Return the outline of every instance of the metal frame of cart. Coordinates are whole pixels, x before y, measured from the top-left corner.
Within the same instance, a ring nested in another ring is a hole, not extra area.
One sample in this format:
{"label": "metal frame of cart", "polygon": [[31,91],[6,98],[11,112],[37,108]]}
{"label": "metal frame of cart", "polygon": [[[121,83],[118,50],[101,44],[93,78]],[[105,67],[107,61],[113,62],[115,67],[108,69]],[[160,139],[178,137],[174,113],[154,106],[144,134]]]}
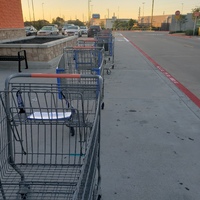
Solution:
{"label": "metal frame of cart", "polygon": [[[101,88],[102,78],[96,75],[64,74],[16,74],[6,78],[5,90],[0,93],[1,128],[0,143],[0,195],[2,200],[29,200],[46,199],[50,200],[83,199],[100,199],[100,161],[99,157],[100,153],[100,126],[101,122],[100,105]],[[56,79],[59,78],[68,80],[67,84],[58,86]],[[75,131],[74,136],[71,136],[70,131],[71,126]],[[59,100],[58,96],[61,92],[63,98]]]}
{"label": "metal frame of cart", "polygon": [[[89,74],[100,75],[104,80],[104,67],[105,63],[104,54],[104,49],[99,47],[89,46],[83,47],[85,46],[75,46],[73,47],[67,47],[63,49],[63,54],[56,70],[56,73],[61,74],[68,73]],[[102,102],[102,110],[104,107],[103,99],[104,97],[104,83],[103,81],[102,90],[102,94],[101,98]],[[61,83],[59,78],[58,80],[58,84],[62,84],[62,81]]]}
{"label": "metal frame of cart", "polygon": [[96,46],[104,47],[105,53],[106,63],[107,61],[113,70],[114,68],[114,45],[115,39],[111,31],[109,30],[106,30],[102,31],[98,33],[97,34],[94,38],[96,41],[97,39]]}

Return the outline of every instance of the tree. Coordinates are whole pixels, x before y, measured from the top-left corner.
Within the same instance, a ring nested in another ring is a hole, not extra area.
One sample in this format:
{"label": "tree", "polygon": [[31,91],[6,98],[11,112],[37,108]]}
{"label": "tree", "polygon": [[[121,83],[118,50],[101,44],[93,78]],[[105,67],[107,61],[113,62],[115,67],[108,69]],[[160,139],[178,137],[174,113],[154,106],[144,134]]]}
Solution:
{"label": "tree", "polygon": [[52,24],[57,24],[59,28],[60,27],[65,23],[63,22],[65,22],[63,18],[57,17],[56,19],[52,19]]}
{"label": "tree", "polygon": [[50,24],[49,21],[45,20],[39,20],[37,21],[28,21],[24,22],[24,26],[28,26],[32,25],[33,26],[38,30],[42,28],[42,27]]}
{"label": "tree", "polygon": [[127,30],[128,28],[128,22],[126,21],[116,20],[113,24],[113,29],[118,30]]}
{"label": "tree", "polygon": [[73,24],[79,26],[84,26],[84,23],[77,19],[75,20],[68,20],[67,23],[69,24]]}
{"label": "tree", "polygon": [[113,24],[113,27],[112,27],[114,30],[118,30],[119,26],[119,20],[115,20]]}
{"label": "tree", "polygon": [[134,25],[137,21],[132,19],[131,18],[128,22],[128,30],[131,30]]}
{"label": "tree", "polygon": [[195,12],[200,12],[200,7],[195,7],[197,8],[192,9],[193,17],[194,20],[195,18]]}
{"label": "tree", "polygon": [[101,21],[100,24],[101,28],[104,29],[105,29],[105,25],[103,21]]}
{"label": "tree", "polygon": [[[198,34],[198,30],[196,26],[197,26],[197,22],[199,21],[200,17],[200,7],[195,7],[197,8],[192,9],[193,16],[192,17],[194,21],[193,35]],[[199,28],[199,25],[198,26]]]}

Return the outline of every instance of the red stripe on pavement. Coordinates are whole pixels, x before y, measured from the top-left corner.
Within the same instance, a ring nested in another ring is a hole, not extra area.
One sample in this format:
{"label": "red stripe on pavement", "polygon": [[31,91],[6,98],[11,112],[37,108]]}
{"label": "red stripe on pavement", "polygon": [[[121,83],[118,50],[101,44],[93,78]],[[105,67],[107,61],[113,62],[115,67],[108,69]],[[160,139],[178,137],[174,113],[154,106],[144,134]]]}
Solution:
{"label": "red stripe on pavement", "polygon": [[164,69],[154,60],[147,54],[141,49],[131,41],[129,41],[132,45],[146,57],[157,69],[161,72],[172,82],[181,90],[184,94],[200,108],[200,99],[196,96],[184,86],[178,81],[170,74]]}

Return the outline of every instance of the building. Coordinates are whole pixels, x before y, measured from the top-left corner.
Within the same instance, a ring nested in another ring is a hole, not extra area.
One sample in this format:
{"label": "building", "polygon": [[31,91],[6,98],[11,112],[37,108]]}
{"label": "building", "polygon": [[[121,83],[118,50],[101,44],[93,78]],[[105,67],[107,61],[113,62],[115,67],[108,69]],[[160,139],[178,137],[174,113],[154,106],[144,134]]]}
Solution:
{"label": "building", "polygon": [[[197,19],[197,22],[196,27],[195,24],[195,20],[193,19],[193,15],[192,13],[188,13],[184,15],[185,20],[182,20],[182,21],[177,18],[176,15],[165,15],[153,16],[152,21],[152,27],[154,27],[162,31],[180,31],[193,30],[195,26],[196,28],[200,27],[200,19]],[[151,25],[151,16],[143,16],[145,17],[141,17],[138,19],[138,23],[140,27],[145,27],[149,28]]]}
{"label": "building", "polygon": [[97,19],[98,18],[91,18],[90,23],[90,25],[99,25],[103,28],[108,29],[112,29],[113,25],[116,20],[123,21],[127,21],[127,22],[131,19],[117,19],[117,16],[116,18],[114,14],[112,18],[99,19],[101,18]]}
{"label": "building", "polygon": [[191,13],[186,13],[188,14],[184,15],[186,19],[187,20],[183,23],[182,23],[178,20],[176,18],[174,14],[172,17],[172,21],[170,25],[170,31],[179,31],[194,30],[192,29],[196,28],[200,27],[199,21],[200,22],[198,18],[197,23],[195,27],[195,21],[193,17],[193,14]]}
{"label": "building", "polygon": [[150,16],[145,16],[141,17],[138,19],[138,23],[140,26],[141,27],[148,27],[148,29],[151,25],[151,17],[152,19],[152,27],[155,27],[159,29],[160,30],[165,31],[169,31],[169,29],[172,19],[172,15],[160,15],[156,16],[153,16],[153,18]]}
{"label": "building", "polygon": [[[188,30],[192,30],[194,26],[194,20],[192,16],[192,13],[187,13],[189,14],[183,15],[185,16],[187,20],[185,22],[181,22],[176,19],[175,15],[171,14],[167,15],[156,15],[152,17],[151,16],[147,16],[139,17],[138,22],[138,26],[145,29],[145,28],[149,29],[151,26],[151,20],[152,22],[152,27],[154,27],[157,29],[155,30],[166,31],[179,31],[179,30],[183,31]],[[117,19],[114,14],[112,18],[99,19],[101,18],[91,18],[90,23],[90,25],[99,25],[103,28],[108,29],[112,29],[113,25],[116,20],[123,21],[127,21],[127,22],[131,19]],[[200,25],[200,20],[199,23]]]}
{"label": "building", "polygon": [[0,21],[0,40],[9,39],[13,39],[17,38],[24,37],[26,36],[24,26],[22,11],[21,0],[1,0],[0,3],[0,10],[1,14]]}

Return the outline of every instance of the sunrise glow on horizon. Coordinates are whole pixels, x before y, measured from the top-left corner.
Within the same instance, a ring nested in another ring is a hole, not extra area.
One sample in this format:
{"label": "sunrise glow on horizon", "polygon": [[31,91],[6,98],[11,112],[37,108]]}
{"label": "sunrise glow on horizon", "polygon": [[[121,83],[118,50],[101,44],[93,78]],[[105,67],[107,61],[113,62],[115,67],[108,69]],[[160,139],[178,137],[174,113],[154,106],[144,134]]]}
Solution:
{"label": "sunrise glow on horizon", "polygon": [[[22,5],[23,15],[24,21],[33,21],[34,17],[35,20],[44,19],[50,22],[53,18],[60,17],[67,21],[68,20],[73,20],[78,19],[81,21],[88,21],[88,6],[90,9],[91,14],[95,13],[100,14],[100,18],[110,18],[115,15],[118,18],[131,18],[137,20],[139,15],[142,16],[150,16],[152,8],[152,0],[123,0],[125,1],[117,0],[75,0],[71,1],[63,0],[21,0]],[[163,15],[174,14],[176,10],[180,10],[181,14],[186,14],[191,12],[191,10],[197,7],[200,7],[200,0],[190,0],[188,3],[188,0],[154,0],[154,15]]]}

